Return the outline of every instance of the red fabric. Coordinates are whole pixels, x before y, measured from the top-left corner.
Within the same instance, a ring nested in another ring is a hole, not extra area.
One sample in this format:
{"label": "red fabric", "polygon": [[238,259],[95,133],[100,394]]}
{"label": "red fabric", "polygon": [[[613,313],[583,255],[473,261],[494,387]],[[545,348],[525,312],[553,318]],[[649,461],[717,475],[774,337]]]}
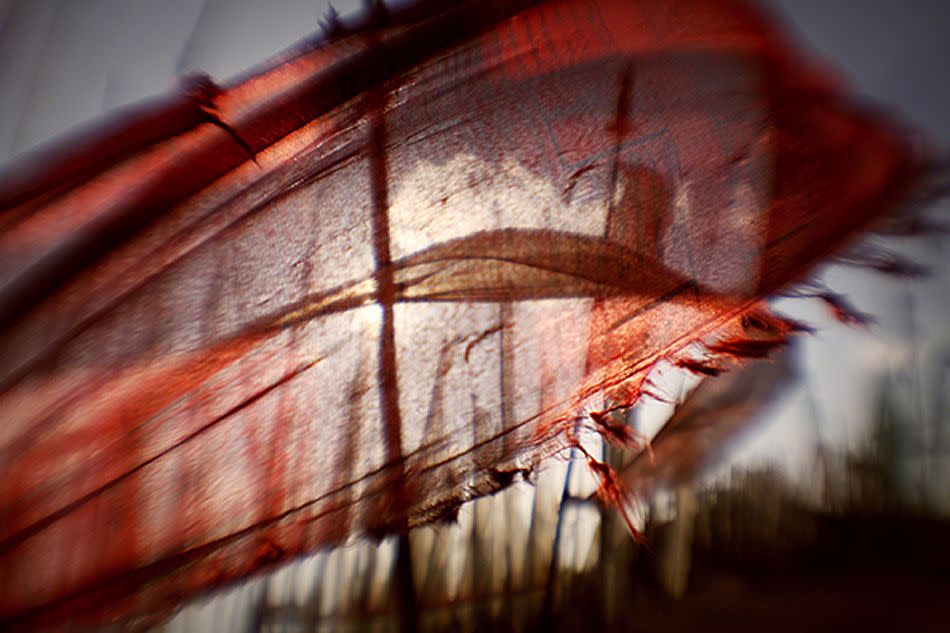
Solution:
{"label": "red fabric", "polygon": [[499,2],[456,3],[447,12],[303,49],[213,97],[213,112],[228,129],[207,121],[141,132],[142,143],[96,154],[95,170],[72,170],[68,185],[45,191],[43,165],[27,200],[0,212],[0,325],[0,621],[19,628],[155,615],[182,600],[353,534],[382,533],[451,516],[463,500],[495,490],[564,445],[567,430],[582,412],[635,401],[651,366],[728,326],[902,200],[920,167],[899,129],[843,100],[837,86],[796,54],[744,3],[712,0],[557,0],[530,6]]}

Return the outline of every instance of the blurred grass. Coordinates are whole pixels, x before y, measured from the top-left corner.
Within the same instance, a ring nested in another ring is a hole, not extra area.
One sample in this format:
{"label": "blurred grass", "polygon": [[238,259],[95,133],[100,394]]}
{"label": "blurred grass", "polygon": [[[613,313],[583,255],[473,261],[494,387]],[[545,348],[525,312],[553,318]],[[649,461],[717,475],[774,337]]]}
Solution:
{"label": "blurred grass", "polygon": [[[931,467],[942,462],[945,442],[923,440],[922,429],[945,429],[944,394],[938,388],[923,406],[913,405],[913,381],[892,373],[880,381],[871,431],[859,449],[833,451],[825,446],[816,451],[815,489],[791,483],[774,469],[734,470],[708,484],[682,486],[645,507],[645,544],[634,543],[616,512],[582,500],[593,486],[577,466],[569,478],[567,463],[543,471],[534,485],[522,482],[500,494],[466,505],[457,524],[416,529],[409,536],[422,631],[769,631],[832,630],[946,630],[950,591],[950,518],[941,502],[949,484]],[[396,543],[390,539],[379,544],[360,542],[312,557],[211,600],[188,608],[163,626],[163,630],[291,631],[399,631],[398,607],[392,582]],[[607,452],[606,461],[619,463],[620,454]],[[936,415],[924,422],[914,410]]]}

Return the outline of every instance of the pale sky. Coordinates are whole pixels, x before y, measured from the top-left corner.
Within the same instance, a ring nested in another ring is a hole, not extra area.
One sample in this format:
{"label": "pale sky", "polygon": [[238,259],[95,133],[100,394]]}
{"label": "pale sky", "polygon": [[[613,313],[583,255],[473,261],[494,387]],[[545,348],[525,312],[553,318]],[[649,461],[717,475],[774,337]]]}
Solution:
{"label": "pale sky", "polygon": [[[200,70],[222,80],[241,72],[316,30],[328,4],[321,0],[0,0],[0,145],[0,163],[114,107],[169,89],[180,74]],[[833,288],[847,293],[858,308],[874,315],[880,323],[868,332],[849,330],[827,318],[824,309],[801,301],[782,302],[782,308],[822,328],[818,336],[803,341],[806,387],[815,397],[823,438],[837,445],[858,438],[871,404],[868,395],[882,369],[914,359],[922,361],[950,340],[950,264],[945,243],[925,239],[913,243],[891,240],[886,243],[930,266],[935,274],[925,281],[892,280],[857,270],[832,269],[825,277]],[[945,63],[950,57],[950,5],[928,0],[769,0],[807,46],[831,63],[861,94],[916,123],[941,147],[950,146],[950,84],[945,79]],[[789,397],[765,432],[757,433],[743,454],[808,468],[812,441],[802,432],[806,408],[813,406],[803,392]],[[360,8],[361,0],[339,0],[333,4],[344,16]],[[919,338],[913,346],[909,337],[913,328]]]}

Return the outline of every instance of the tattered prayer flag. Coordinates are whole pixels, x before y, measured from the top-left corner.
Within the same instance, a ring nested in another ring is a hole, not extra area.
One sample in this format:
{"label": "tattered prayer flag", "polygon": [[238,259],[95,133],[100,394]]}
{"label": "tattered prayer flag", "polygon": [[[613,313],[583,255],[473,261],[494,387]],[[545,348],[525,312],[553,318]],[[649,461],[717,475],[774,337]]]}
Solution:
{"label": "tattered prayer flag", "polygon": [[648,388],[647,373],[661,359],[710,375],[737,359],[767,355],[795,327],[765,312],[762,299],[789,284],[907,198],[924,165],[902,129],[848,102],[835,82],[795,52],[751,6],[736,0],[547,0],[421,2],[352,31],[341,28],[291,49],[261,68],[222,86],[194,77],[176,94],[126,109],[7,172],[0,186],[0,626],[24,629],[152,617],[190,597],[356,534],[385,535],[454,516],[461,502],[499,490],[577,440],[573,429],[611,409],[631,406]]}

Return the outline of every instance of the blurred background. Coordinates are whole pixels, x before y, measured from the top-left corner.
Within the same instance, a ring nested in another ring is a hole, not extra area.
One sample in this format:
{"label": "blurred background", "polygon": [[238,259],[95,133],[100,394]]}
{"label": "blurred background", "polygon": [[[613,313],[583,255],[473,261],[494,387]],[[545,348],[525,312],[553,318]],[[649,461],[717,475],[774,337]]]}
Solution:
{"label": "blurred background", "polygon": [[[907,256],[931,270],[924,279],[891,278],[863,269],[829,265],[815,276],[877,322],[864,329],[838,323],[821,303],[800,299],[777,299],[775,308],[818,329],[797,344],[798,378],[710,469],[652,498],[639,510],[648,544],[633,543],[616,515],[587,500],[595,486],[586,469],[559,462],[542,471],[535,485],[522,484],[464,507],[457,526],[420,529],[411,537],[424,630],[624,630],[671,631],[703,629],[842,630],[867,626],[879,629],[944,630],[950,584],[950,550],[944,541],[950,525],[950,244],[946,237],[908,239],[868,237],[866,241]],[[181,75],[200,70],[222,80],[248,69],[318,29],[329,7],[321,0],[0,0],[0,164],[112,108],[170,89]],[[950,57],[950,4],[925,0],[770,0],[765,3],[803,46],[828,62],[862,98],[916,125],[945,156],[950,144],[950,88],[945,69]],[[394,544],[353,541],[189,606],[156,627],[169,631],[398,630],[390,579]],[[670,414],[673,406],[656,402],[639,407],[633,420],[644,433],[654,432]],[[676,399],[687,389],[682,376],[672,376],[661,387]],[[359,0],[333,2],[343,17],[361,9]],[[949,204],[944,200],[930,214],[946,218]]]}

